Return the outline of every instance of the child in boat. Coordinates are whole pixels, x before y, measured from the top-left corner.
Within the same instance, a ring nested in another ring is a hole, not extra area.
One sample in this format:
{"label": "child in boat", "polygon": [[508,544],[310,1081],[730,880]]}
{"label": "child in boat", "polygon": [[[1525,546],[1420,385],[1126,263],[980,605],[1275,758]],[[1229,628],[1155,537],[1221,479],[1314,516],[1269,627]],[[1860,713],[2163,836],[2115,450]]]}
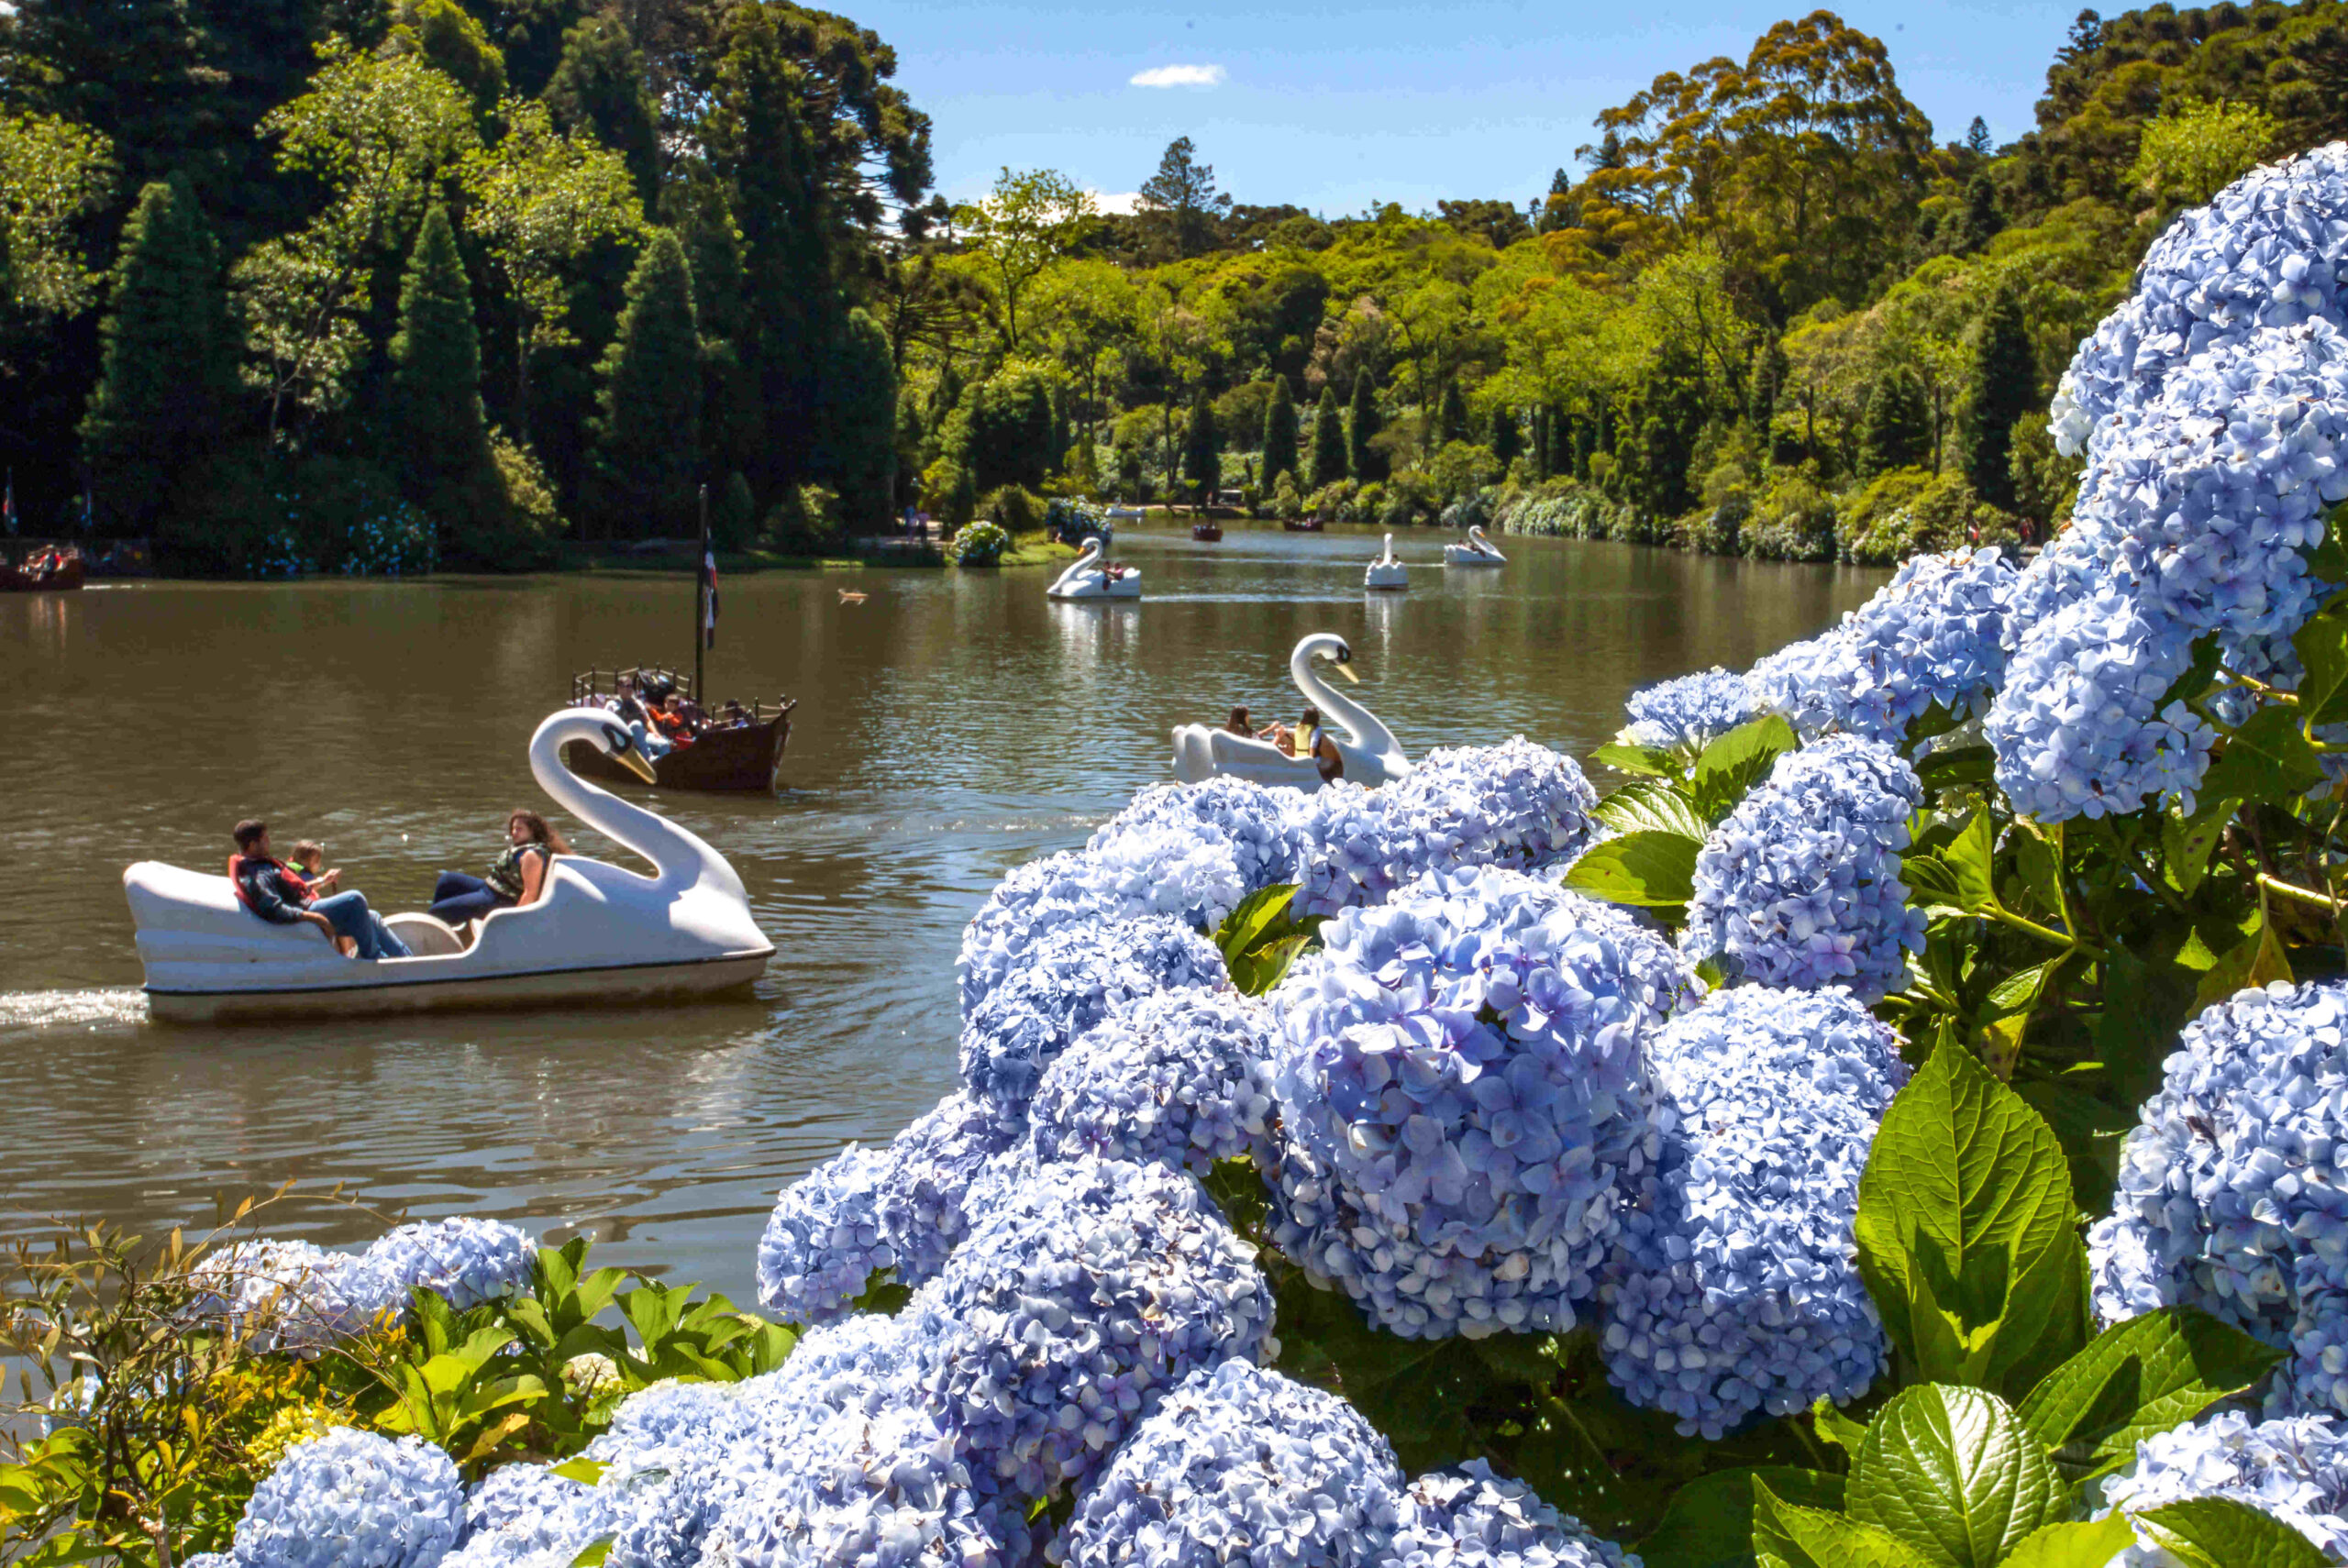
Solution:
{"label": "child in boat", "polygon": [[325,866],[326,846],[319,841],[303,840],[297,842],[293,850],[290,865],[299,874],[305,889],[314,900],[330,891],[339,879],[339,869],[327,869]]}
{"label": "child in boat", "polygon": [[259,919],[272,924],[309,923],[319,927],[339,949],[341,937],[350,940],[359,959],[406,958],[411,952],[368,905],[363,894],[354,889],[314,900],[301,877],[272,856],[267,823],[258,818],[238,822],[232,833],[238,850],[228,867],[238,900]]}

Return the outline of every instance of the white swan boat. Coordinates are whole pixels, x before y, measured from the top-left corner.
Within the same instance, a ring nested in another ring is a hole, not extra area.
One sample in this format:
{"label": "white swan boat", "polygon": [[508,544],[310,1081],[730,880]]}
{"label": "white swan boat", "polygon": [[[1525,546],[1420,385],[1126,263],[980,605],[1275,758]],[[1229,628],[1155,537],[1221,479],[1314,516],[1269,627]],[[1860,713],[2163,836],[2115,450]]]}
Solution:
{"label": "white swan boat", "polygon": [[1103,541],[1097,534],[1085,537],[1080,555],[1047,590],[1047,598],[1058,600],[1139,599],[1142,590],[1140,572],[1124,568],[1113,578],[1102,564]]}
{"label": "white swan boat", "polygon": [[1447,543],[1444,547],[1445,563],[1448,566],[1486,566],[1494,567],[1505,564],[1506,558],[1488,540],[1481,525],[1471,525],[1467,543]]}
{"label": "white swan boat", "polygon": [[123,872],[153,1018],[189,1021],[581,1003],[706,994],[747,986],[761,974],[775,949],[753,919],[743,883],[729,864],[697,835],[575,776],[559,760],[564,743],[583,740],[650,780],[650,770],[626,733],[598,710],[572,709],[541,722],[528,746],[530,768],[544,792],[570,813],[653,864],[653,876],[572,855],[554,857],[540,900],[489,913],[469,945],[458,931],[427,913],[405,912],[385,917],[413,956],[368,962],[343,957],[315,925],[266,923],[240,905],[229,878],[151,861],[133,864]]}
{"label": "white swan boat", "polygon": [[1408,587],[1406,565],[1393,555],[1392,534],[1384,535],[1384,550],[1382,555],[1369,563],[1365,571],[1365,588],[1372,590],[1401,590]]}
{"label": "white swan boat", "polygon": [[[1368,788],[1407,775],[1412,767],[1392,733],[1367,709],[1326,683],[1312,664],[1315,657],[1325,657],[1347,681],[1357,681],[1350,668],[1351,650],[1342,637],[1323,632],[1301,639],[1291,654],[1290,670],[1296,687],[1318,710],[1343,762],[1342,778]],[[1173,730],[1175,776],[1184,783],[1199,783],[1214,777],[1235,777],[1268,786],[1288,786],[1311,792],[1324,783],[1315,760],[1290,756],[1272,744],[1213,726],[1191,724]]]}

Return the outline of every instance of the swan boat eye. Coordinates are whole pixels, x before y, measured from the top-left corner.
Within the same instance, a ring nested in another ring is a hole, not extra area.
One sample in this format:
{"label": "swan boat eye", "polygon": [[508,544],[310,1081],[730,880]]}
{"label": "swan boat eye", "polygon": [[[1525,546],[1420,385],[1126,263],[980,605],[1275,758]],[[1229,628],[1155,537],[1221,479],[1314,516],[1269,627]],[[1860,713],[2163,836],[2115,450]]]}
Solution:
{"label": "swan boat eye", "polygon": [[629,733],[607,723],[602,728],[611,754],[615,756],[629,750],[633,743]]}

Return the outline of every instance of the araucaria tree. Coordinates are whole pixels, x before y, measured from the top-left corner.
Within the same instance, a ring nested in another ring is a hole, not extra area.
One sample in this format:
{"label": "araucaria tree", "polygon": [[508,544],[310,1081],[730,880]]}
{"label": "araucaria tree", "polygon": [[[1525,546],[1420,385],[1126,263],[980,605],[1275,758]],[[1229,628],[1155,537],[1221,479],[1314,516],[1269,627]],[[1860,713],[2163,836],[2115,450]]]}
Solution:
{"label": "araucaria tree", "polygon": [[604,537],[686,532],[702,466],[700,433],[703,372],[691,275],[682,247],[672,233],[662,229],[648,243],[631,273],[617,331],[599,367],[601,384],[590,492],[590,524]]}
{"label": "araucaria tree", "polygon": [[2028,331],[2018,297],[2010,286],[1999,288],[1977,330],[1968,394],[1960,426],[1966,476],[1982,500],[2010,512],[2016,502],[2010,463],[2013,430],[2017,421],[2038,406],[2037,379]]}
{"label": "araucaria tree", "polygon": [[1324,385],[1314,412],[1305,480],[1308,491],[1315,491],[1347,476],[1346,434],[1333,388]]}
{"label": "araucaria tree", "polygon": [[149,183],[129,220],[112,282],[111,307],[101,326],[102,372],[80,429],[100,522],[106,531],[130,535],[164,534],[201,504],[193,481],[206,469],[238,416],[236,344],[222,282],[217,248],[188,183],[176,178]]}
{"label": "araucaria tree", "polygon": [[490,460],[480,388],[481,361],[468,282],[446,209],[436,204],[426,215],[402,282],[398,331],[390,342],[393,415],[387,451],[410,497],[424,506],[437,525],[444,546],[462,550],[468,539],[496,529],[500,498]]}
{"label": "araucaria tree", "polygon": [[1267,402],[1262,436],[1262,461],[1258,482],[1268,492],[1282,473],[1293,474],[1298,470],[1299,445],[1299,424],[1290,384],[1285,375],[1274,377]]}

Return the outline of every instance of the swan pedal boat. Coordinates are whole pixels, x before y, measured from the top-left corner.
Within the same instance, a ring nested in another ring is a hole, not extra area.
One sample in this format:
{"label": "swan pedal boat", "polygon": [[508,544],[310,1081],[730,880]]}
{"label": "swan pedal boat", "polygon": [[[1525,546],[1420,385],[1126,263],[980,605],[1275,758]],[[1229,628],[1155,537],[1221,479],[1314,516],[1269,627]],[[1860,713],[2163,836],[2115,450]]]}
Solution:
{"label": "swan pedal boat", "polygon": [[[1390,731],[1364,707],[1323,680],[1312,660],[1324,656],[1348,682],[1358,682],[1351,668],[1351,649],[1338,635],[1323,633],[1302,638],[1292,652],[1289,668],[1296,687],[1323,716],[1324,729],[1343,761],[1342,778],[1370,788],[1408,775],[1412,766]],[[1269,742],[1240,735],[1219,726],[1191,724],[1173,729],[1173,770],[1179,781],[1195,784],[1215,777],[1235,777],[1266,786],[1293,788],[1308,792],[1319,790],[1324,782],[1315,759],[1290,756]]]}
{"label": "swan pedal boat", "polygon": [[1473,566],[1494,567],[1505,564],[1506,558],[1487,538],[1481,525],[1472,525],[1468,531],[1468,543],[1447,543],[1444,547],[1445,563],[1448,566]]}
{"label": "swan pedal boat", "polygon": [[1402,590],[1408,587],[1406,564],[1394,556],[1392,548],[1392,534],[1384,535],[1384,554],[1369,563],[1365,571],[1365,588],[1372,590]]}
{"label": "swan pedal boat", "polygon": [[763,972],[775,950],[752,916],[744,885],[730,865],[703,840],[658,814],[615,797],[569,772],[559,759],[564,744],[581,740],[649,780],[651,772],[626,730],[590,710],[567,710],[542,721],[529,744],[530,769],[546,794],[578,818],[654,865],[653,877],[576,855],[555,856],[537,903],[497,910],[482,920],[473,942],[427,912],[387,914],[385,923],[414,955],[370,962],[345,958],[314,925],[263,922],[242,906],[228,878],[150,861],[133,864],[123,872],[152,1018],[186,1023],[482,1008],[515,1008],[704,996],[747,987]]}
{"label": "swan pedal boat", "polygon": [[1047,591],[1047,597],[1056,600],[1140,599],[1142,591],[1141,572],[1127,568],[1112,579],[1102,567],[1103,541],[1099,535],[1087,536],[1078,559],[1071,563]]}

